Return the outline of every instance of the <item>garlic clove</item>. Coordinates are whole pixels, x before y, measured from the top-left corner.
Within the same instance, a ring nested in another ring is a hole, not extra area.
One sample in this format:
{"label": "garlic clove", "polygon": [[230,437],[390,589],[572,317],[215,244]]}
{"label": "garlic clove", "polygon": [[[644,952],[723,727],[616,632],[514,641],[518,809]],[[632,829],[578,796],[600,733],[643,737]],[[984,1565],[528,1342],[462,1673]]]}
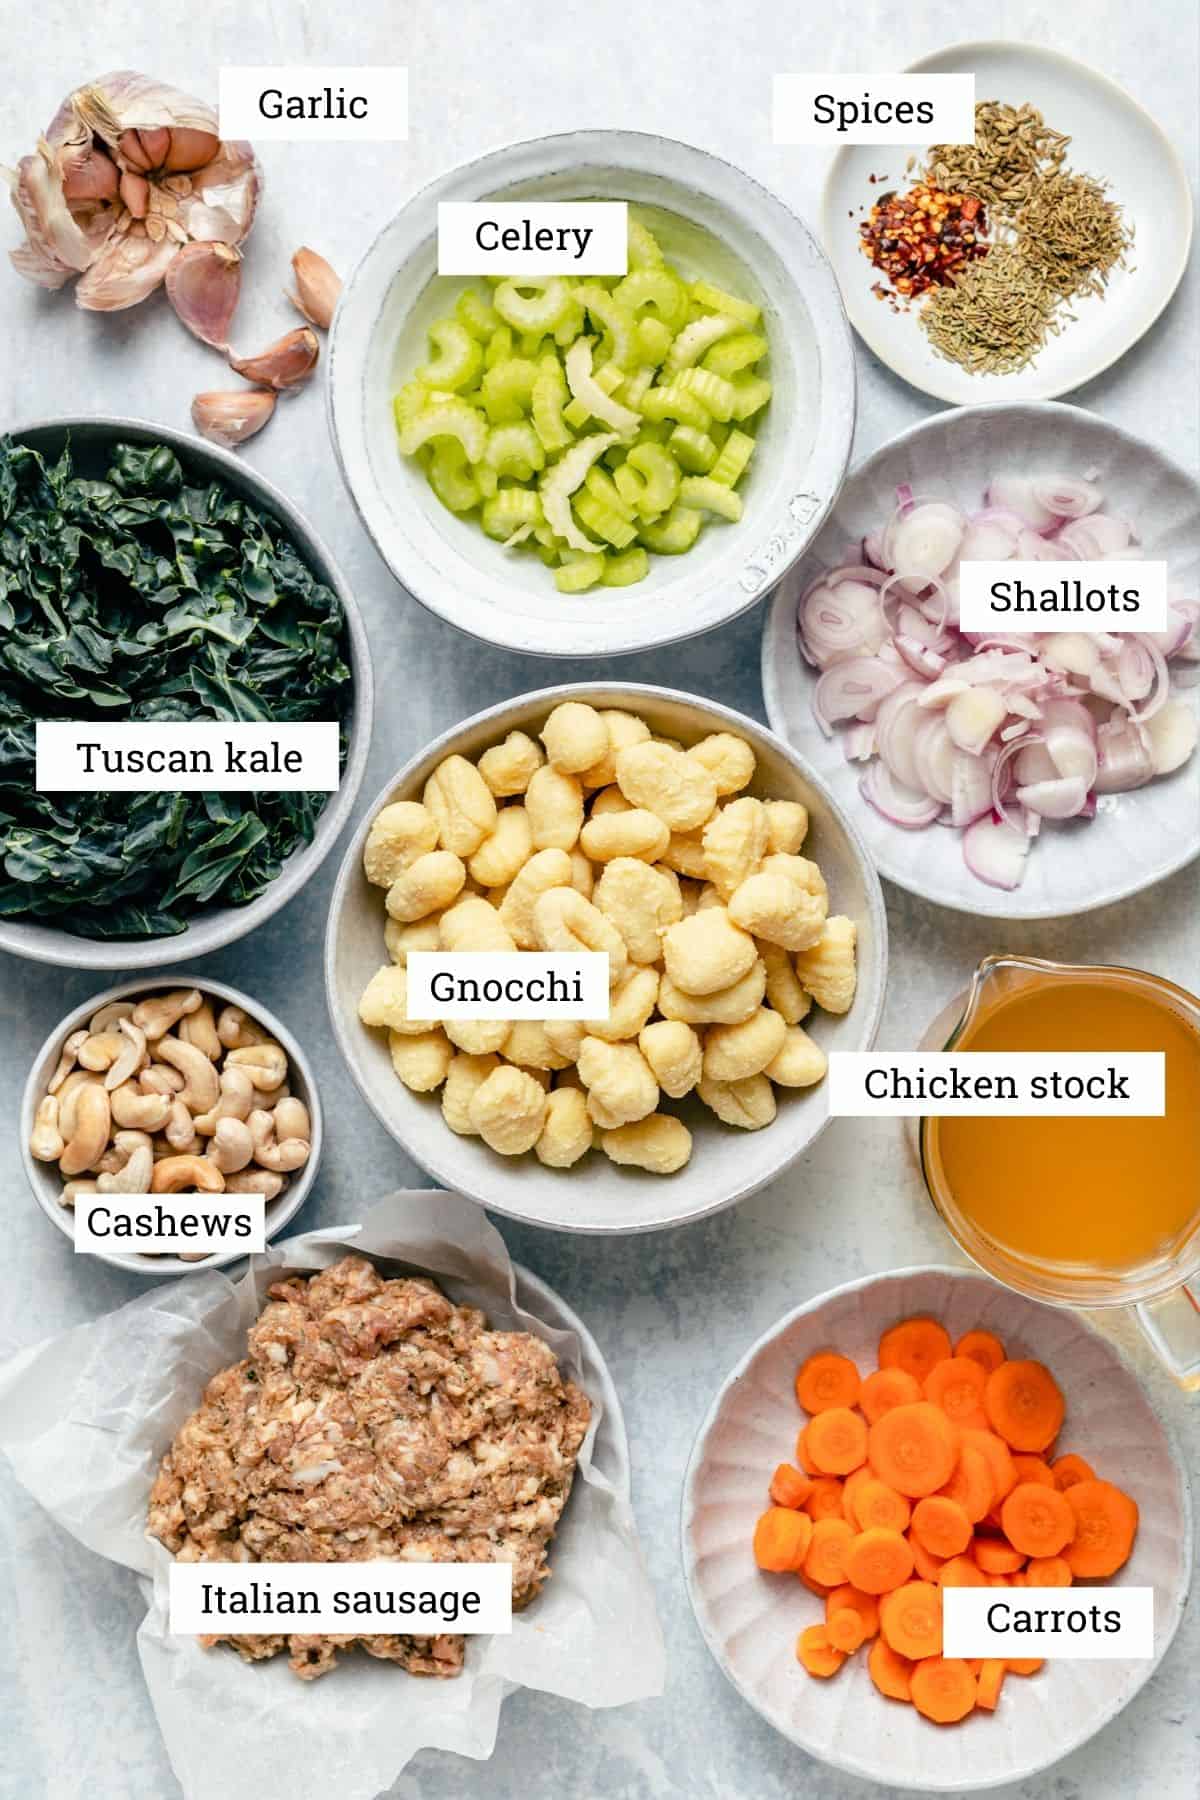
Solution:
{"label": "garlic clove", "polygon": [[154,243],[139,227],[122,234],[114,234],[75,287],[75,303],[83,309],[106,312],[126,309],[141,302],[161,284],[181,245],[165,233],[160,241]]}
{"label": "garlic clove", "polygon": [[169,173],[190,173],[212,162],[220,148],[220,141],[216,133],[187,127],[175,127],[169,133],[170,142],[161,166]]}
{"label": "garlic clove", "polygon": [[115,163],[103,152],[94,148],[90,141],[86,145],[65,147],[60,156],[63,197],[69,205],[81,206],[112,203],[117,197],[120,174]]}
{"label": "garlic clove", "polygon": [[319,340],[310,328],[304,326],[286,334],[258,355],[246,358],[229,357],[230,367],[245,379],[278,391],[298,386],[309,378],[316,366],[319,356]]}
{"label": "garlic clove", "polygon": [[208,391],[194,396],[191,410],[193,423],[201,435],[227,448],[235,448],[258,431],[269,421],[276,403],[275,393],[267,390]]}
{"label": "garlic clove", "polygon": [[329,330],[342,286],[341,279],[326,260],[311,248],[303,247],[293,255],[292,263],[296,284],[296,291],[288,296],[292,303],[310,323],[324,330]]}
{"label": "garlic clove", "polygon": [[183,324],[200,340],[223,351],[228,349],[229,331],[240,294],[242,257],[237,249],[220,241],[190,243],[180,248],[166,275],[166,291],[171,304]]}
{"label": "garlic clove", "polygon": [[135,219],[143,219],[147,216],[151,192],[150,185],[145,176],[129,171],[121,173],[119,189],[122,202]]}

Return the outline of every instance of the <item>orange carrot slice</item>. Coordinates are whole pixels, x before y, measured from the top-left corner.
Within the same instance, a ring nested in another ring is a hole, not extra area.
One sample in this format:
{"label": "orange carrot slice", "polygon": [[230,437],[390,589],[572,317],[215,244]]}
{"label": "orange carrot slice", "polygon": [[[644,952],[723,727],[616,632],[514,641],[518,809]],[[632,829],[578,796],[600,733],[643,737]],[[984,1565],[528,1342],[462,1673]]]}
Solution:
{"label": "orange carrot slice", "polygon": [[776,1506],[794,1509],[803,1507],[813,1488],[813,1481],[787,1463],[780,1463],[773,1474],[769,1489],[769,1496]]}
{"label": "orange carrot slice", "polygon": [[893,1591],[881,1611],[880,1617],[882,1634],[893,1649],[912,1660],[941,1655],[942,1645],[942,1605],[941,1592],[935,1584],[913,1581],[904,1584]]}
{"label": "orange carrot slice", "polygon": [[805,1572],[813,1579],[829,1587],[836,1587],[847,1581],[846,1557],[855,1536],[851,1527],[844,1519],[830,1517],[815,1522],[804,1562]]}
{"label": "orange carrot slice", "polygon": [[1038,1672],[1044,1666],[1044,1659],[1036,1658],[1010,1659],[1006,1660],[1006,1667],[1009,1672],[1022,1676],[1030,1676]]}
{"label": "orange carrot slice", "polygon": [[1078,1482],[1066,1489],[1063,1496],[1074,1514],[1076,1522],[1075,1537],[1063,1552],[1075,1578],[1103,1578],[1116,1572],[1129,1558],[1137,1532],[1139,1516],[1137,1505],[1131,1497],[1109,1482],[1093,1479]]}
{"label": "orange carrot slice", "polygon": [[979,1568],[986,1576],[1011,1575],[1024,1567],[1025,1555],[999,1540],[975,1537],[972,1553]]}
{"label": "orange carrot slice", "polygon": [[948,1334],[937,1321],[927,1316],[913,1316],[900,1321],[883,1334],[879,1344],[878,1361],[881,1370],[899,1366],[922,1384],[935,1364],[951,1356],[952,1348]]}
{"label": "orange carrot slice", "polygon": [[932,1555],[944,1559],[964,1553],[972,1541],[972,1525],[964,1509],[956,1502],[941,1495],[931,1495],[918,1500],[913,1510],[912,1519],[913,1534]]}
{"label": "orange carrot slice", "polygon": [[845,1476],[861,1466],[867,1458],[868,1428],[861,1414],[847,1407],[833,1407],[814,1415],[805,1431],[806,1453],[820,1474]]}
{"label": "orange carrot slice", "polygon": [[1001,1510],[1002,1528],[1013,1549],[1027,1556],[1056,1557],[1076,1535],[1076,1518],[1065,1494],[1053,1486],[1047,1487],[1037,1482],[1020,1482],[1004,1501]]}
{"label": "orange carrot slice", "polygon": [[823,1351],[810,1356],[798,1371],[795,1380],[795,1390],[799,1405],[811,1414],[816,1415],[833,1408],[852,1407],[857,1403],[861,1384],[858,1370],[852,1360],[832,1351]]}
{"label": "orange carrot slice", "polygon": [[977,1705],[990,1711],[994,1710],[998,1702],[1006,1670],[1006,1665],[1003,1659],[985,1659],[977,1678]]}
{"label": "orange carrot slice", "polygon": [[910,1660],[897,1654],[881,1635],[875,1639],[868,1655],[868,1670],[872,1680],[879,1692],[887,1697],[904,1701],[911,1701],[910,1683],[913,1666]]}
{"label": "orange carrot slice", "polygon": [[879,1595],[901,1586],[907,1581],[913,1570],[913,1551],[907,1539],[897,1531],[874,1527],[857,1535],[846,1550],[844,1563],[846,1579],[866,1594]]}
{"label": "orange carrot slice", "polygon": [[981,1587],[987,1585],[987,1579],[972,1556],[964,1554],[947,1560],[939,1569],[935,1578],[937,1584],[942,1587],[955,1586]]}
{"label": "orange carrot slice", "polygon": [[939,1724],[955,1723],[969,1714],[976,1706],[977,1690],[976,1681],[965,1661],[934,1655],[921,1660],[913,1670],[910,1685],[912,1703],[922,1715]]}
{"label": "orange carrot slice", "polygon": [[989,1421],[983,1405],[983,1397],[989,1374],[978,1361],[970,1358],[950,1357],[935,1365],[925,1379],[923,1386],[924,1397],[941,1408],[960,1428],[987,1429]]}
{"label": "orange carrot slice", "polygon": [[1072,1585],[1073,1577],[1070,1565],[1062,1555],[1031,1558],[1021,1573],[1021,1584],[1033,1587],[1066,1587]]}
{"label": "orange carrot slice", "polygon": [[972,1526],[984,1518],[992,1506],[994,1491],[992,1471],[982,1451],[965,1441],[960,1450],[957,1464],[949,1480],[939,1492],[944,1497],[954,1501],[962,1508]]}
{"label": "orange carrot slice", "polygon": [[991,1427],[1016,1451],[1041,1453],[1052,1444],[1061,1427],[1065,1406],[1062,1393],[1049,1371],[1039,1361],[1005,1361],[990,1373],[986,1381],[984,1404]]}
{"label": "orange carrot slice", "polygon": [[1046,1487],[1058,1487],[1051,1467],[1043,1458],[1032,1455],[1019,1453],[1012,1456],[1013,1464],[1017,1479],[1016,1484],[1034,1482]]}
{"label": "orange carrot slice", "polygon": [[807,1554],[814,1526],[807,1514],[780,1507],[772,1507],[762,1514],[755,1527],[753,1545],[755,1560],[760,1568],[773,1572],[793,1571],[803,1563]]}
{"label": "orange carrot slice", "polygon": [[911,1403],[922,1399],[921,1386],[915,1376],[899,1366],[877,1370],[865,1378],[860,1391],[859,1404],[869,1423],[873,1424],[887,1411],[898,1405]]}
{"label": "orange carrot slice", "polygon": [[895,1407],[878,1419],[869,1429],[868,1454],[872,1468],[882,1481],[912,1499],[934,1493],[950,1479],[957,1458],[958,1442],[954,1425],[939,1408],[925,1401]]}
{"label": "orange carrot slice", "polygon": [[913,1552],[913,1569],[918,1578],[925,1581],[936,1581],[940,1570],[947,1559],[932,1555],[909,1528],[905,1538]]}
{"label": "orange carrot slice", "polygon": [[868,1472],[868,1477],[856,1490],[854,1506],[855,1520],[861,1531],[876,1527],[903,1533],[910,1522],[911,1508],[909,1499]]}
{"label": "orange carrot slice", "polygon": [[961,1434],[961,1447],[977,1449],[989,1466],[993,1486],[993,1506],[1002,1500],[1016,1483],[1017,1478],[1011,1451],[1007,1443],[996,1432],[965,1428]]}
{"label": "orange carrot slice", "polygon": [[822,1476],[814,1479],[811,1490],[804,1504],[804,1509],[816,1522],[826,1518],[843,1518],[842,1492],[844,1484],[835,1477]]}
{"label": "orange carrot slice", "polygon": [[1084,1458],[1071,1452],[1056,1459],[1052,1466],[1052,1471],[1056,1487],[1063,1490],[1081,1481],[1096,1479],[1095,1470]]}
{"label": "orange carrot slice", "polygon": [[826,1600],[826,1624],[830,1623],[835,1613],[850,1610],[858,1613],[862,1626],[862,1641],[876,1636],[879,1629],[879,1609],[876,1597],[849,1583],[844,1583],[831,1590]]}
{"label": "orange carrot slice", "polygon": [[839,1671],[846,1659],[845,1655],[831,1643],[825,1625],[812,1625],[800,1633],[796,1646],[796,1656],[810,1675],[824,1679],[831,1677]]}
{"label": "orange carrot slice", "polygon": [[968,1357],[977,1362],[989,1373],[1007,1359],[1002,1341],[992,1333],[981,1329],[966,1332],[954,1346],[953,1354],[957,1358]]}

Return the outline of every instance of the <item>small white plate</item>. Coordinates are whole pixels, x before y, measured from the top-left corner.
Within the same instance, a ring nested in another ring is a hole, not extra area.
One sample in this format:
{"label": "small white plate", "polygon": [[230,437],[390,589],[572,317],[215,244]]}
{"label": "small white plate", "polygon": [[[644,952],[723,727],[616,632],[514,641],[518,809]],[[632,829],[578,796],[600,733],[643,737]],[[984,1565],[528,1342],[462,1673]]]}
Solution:
{"label": "small white plate", "polygon": [[[1095,819],[1046,824],[1030,851],[1021,885],[1011,892],[988,886],[966,869],[960,831],[936,825],[912,831],[887,822],[860,794],[863,765],[846,761],[840,729],[827,740],[811,712],[815,673],[801,657],[795,640],[798,597],[819,571],[846,560],[844,552],[891,515],[897,485],[908,482],[921,497],[947,497],[967,511],[979,510],[986,485],[998,471],[1081,476],[1092,471],[1112,510],[1135,524],[1142,556],[1167,560],[1171,582],[1193,595],[1200,580],[1200,482],[1151,445],[1082,409],[1057,402],[978,406],[938,414],[900,433],[861,464],[845,482],[830,520],[776,592],[763,638],[762,679],[770,726],[804,756],[866,839],[880,875],[924,899],[968,913],[1008,919],[1065,917],[1113,903],[1160,882],[1200,853],[1197,757],[1171,775],[1132,792],[1101,797]],[[1200,688],[1176,696],[1200,703]]]}
{"label": "small white plate", "polygon": [[[1075,1312],[1036,1304],[971,1271],[927,1266],[869,1277],[818,1296],[787,1316],[754,1345],[725,1382],[698,1434],[684,1482],[681,1551],[696,1620],[720,1668],[751,1705],[790,1740],[825,1763],[895,1788],[961,1793],[1028,1779],[1084,1743],[1119,1713],[1147,1681],[1172,1641],[1188,1595],[1192,1558],[1191,1498],[1176,1446],[1120,1353]],[[1068,1407],[1060,1444],[1087,1457],[1100,1476],[1128,1489],[1139,1503],[1140,1523],[1133,1554],[1111,1585],[1154,1587],[1154,1658],[1128,1661],[1051,1661],[1034,1679],[1009,1678],[995,1714],[975,1713],[956,1728],[942,1728],[876,1692],[861,1653],[828,1682],[811,1679],[794,1658],[796,1636],[823,1616],[821,1605],[792,1575],[766,1575],[755,1566],[751,1545],[754,1522],[767,1504],[767,1485],[776,1463],[788,1460],[802,1417],[793,1394],[794,1371],[809,1354],[831,1345],[870,1370],[882,1330],[913,1313],[932,1313],[953,1337],[978,1326],[997,1332],[1011,1356],[1043,1360],[1063,1389]]]}
{"label": "small white plate", "polygon": [[898,313],[872,293],[872,284],[883,279],[859,248],[859,228],[873,200],[892,188],[905,189],[908,156],[923,158],[929,144],[851,146],[837,152],[824,185],[821,230],[851,322],[868,347],[897,374],[922,391],[955,405],[1001,400],[1051,398],[1073,390],[1111,366],[1149,329],[1170,300],[1186,267],[1192,231],[1192,204],[1186,176],[1174,149],[1154,119],[1125,90],[1105,76],[1060,53],[1032,45],[989,41],[955,45],[910,65],[915,73],[975,73],[977,99],[1036,105],[1050,126],[1072,137],[1066,156],[1071,169],[1106,181],[1136,233],[1129,269],[1113,271],[1104,300],[1088,297],[1072,305],[1078,319],[1048,341],[1030,366],[1009,375],[975,376],[935,354],[917,320],[917,308]]}

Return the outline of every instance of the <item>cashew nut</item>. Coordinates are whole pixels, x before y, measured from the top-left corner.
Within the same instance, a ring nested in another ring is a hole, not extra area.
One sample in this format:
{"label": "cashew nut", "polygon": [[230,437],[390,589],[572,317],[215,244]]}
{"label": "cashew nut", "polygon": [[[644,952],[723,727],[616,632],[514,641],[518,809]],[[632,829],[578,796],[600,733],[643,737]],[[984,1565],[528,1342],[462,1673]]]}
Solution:
{"label": "cashew nut", "polygon": [[39,1104],[29,1142],[30,1153],[39,1161],[53,1162],[58,1160],[64,1149],[64,1142],[59,1127],[59,1101],[52,1095],[47,1095]]}
{"label": "cashew nut", "polygon": [[227,1049],[240,1049],[267,1041],[267,1034],[250,1020],[244,1009],[235,1005],[227,1005],[221,1012],[217,1020],[217,1034],[222,1045]]}
{"label": "cashew nut", "polygon": [[120,1130],[113,1135],[111,1150],[121,1158],[122,1167],[136,1150],[143,1147],[151,1151],[153,1150],[153,1139],[147,1132],[136,1130]]}
{"label": "cashew nut", "polygon": [[219,1079],[219,1097],[215,1106],[206,1112],[196,1116],[193,1121],[196,1131],[203,1136],[212,1136],[219,1120],[228,1117],[245,1120],[254,1106],[254,1082],[248,1070],[227,1066],[222,1069]]}
{"label": "cashew nut", "polygon": [[224,1174],[232,1174],[242,1170],[252,1159],[254,1152],[254,1142],[250,1129],[246,1123],[233,1117],[225,1117],[218,1120],[207,1151],[208,1156]]}
{"label": "cashew nut", "polygon": [[152,1152],[149,1147],[141,1146],[135,1150],[117,1173],[101,1173],[97,1182],[97,1191],[104,1194],[128,1193],[143,1194],[150,1191],[154,1167]]}
{"label": "cashew nut", "polygon": [[274,1109],[274,1126],[277,1139],[281,1141],[296,1139],[311,1140],[311,1125],[309,1111],[306,1105],[299,1099],[288,1095],[279,1100]]}
{"label": "cashew nut", "polygon": [[147,1058],[146,1034],[129,1019],[123,1018],[117,1023],[122,1047],[108,1069],[105,1079],[105,1086],[111,1092],[130,1078],[141,1069]]}
{"label": "cashew nut", "polygon": [[182,1097],[177,1097],[170,1104],[170,1111],[164,1130],[167,1141],[174,1151],[183,1154],[197,1153],[200,1149],[200,1142],[195,1130],[193,1116]]}
{"label": "cashew nut", "polygon": [[187,1014],[179,1021],[178,1039],[199,1049],[207,1058],[215,1063],[219,1061],[225,1050],[217,1032],[212,1003],[205,999],[195,1011]]}
{"label": "cashew nut", "polygon": [[155,1062],[138,1074],[138,1085],[143,1092],[165,1095],[169,1098],[181,1091],[185,1085],[183,1074],[165,1063]]}
{"label": "cashew nut", "polygon": [[224,1191],[225,1183],[224,1174],[209,1157],[192,1154],[166,1157],[155,1164],[153,1170],[150,1191],[156,1193],[170,1193],[188,1191],[215,1193]]}
{"label": "cashew nut", "polygon": [[133,1023],[143,1030],[148,1040],[155,1042],[160,1039],[186,1014],[196,1011],[202,1005],[202,996],[197,989],[184,990],[180,989],[152,995],[135,1006],[131,1015]]}
{"label": "cashew nut", "polygon": [[109,1097],[103,1086],[93,1083],[79,1089],[74,1097],[71,1120],[72,1130],[59,1159],[60,1171],[68,1178],[82,1174],[98,1160],[107,1146],[111,1123],[111,1110]]}
{"label": "cashew nut", "polygon": [[143,1093],[132,1083],[126,1083],[111,1094],[111,1111],[113,1119],[121,1126],[151,1133],[162,1130],[170,1114],[171,1102],[167,1095],[158,1093]]}
{"label": "cashew nut", "polygon": [[205,1054],[196,1047],[169,1036],[164,1036],[156,1043],[157,1054],[182,1072],[185,1078],[185,1085],[176,1099],[192,1113],[204,1113],[216,1105],[219,1097],[219,1079],[216,1069]]}
{"label": "cashew nut", "polygon": [[103,1072],[111,1067],[125,1048],[125,1041],[115,1029],[104,1033],[90,1034],[79,1048],[78,1061],[83,1068],[95,1072]]}
{"label": "cashew nut", "polygon": [[270,1040],[265,1040],[253,1046],[231,1050],[226,1057],[226,1066],[244,1069],[250,1076],[255,1089],[272,1091],[279,1088],[286,1078],[288,1067],[286,1054],[280,1045]]}
{"label": "cashew nut", "polygon": [[74,1110],[79,1093],[86,1087],[103,1086],[101,1075],[77,1069],[68,1076],[57,1096],[59,1103],[59,1128],[64,1140],[69,1140],[73,1133]]}
{"label": "cashew nut", "polygon": [[275,1121],[272,1114],[257,1108],[250,1113],[247,1124],[254,1146],[254,1160],[262,1167],[274,1172],[289,1172],[300,1167],[307,1161],[310,1151],[308,1139],[298,1138],[277,1139]]}
{"label": "cashew nut", "polygon": [[89,1034],[87,1029],[83,1028],[71,1034],[63,1046],[58,1064],[48,1084],[47,1092],[51,1095],[55,1095],[76,1065],[79,1050]]}
{"label": "cashew nut", "polygon": [[286,1176],[256,1168],[248,1168],[227,1176],[225,1186],[225,1192],[245,1194],[262,1194],[268,1202],[278,1197],[288,1185]]}
{"label": "cashew nut", "polygon": [[131,1017],[135,1009],[135,1003],[131,1000],[111,1002],[102,1007],[89,1019],[87,1031],[92,1034],[99,1034],[115,1029],[121,1019]]}
{"label": "cashew nut", "polygon": [[99,1192],[97,1180],[71,1180],[65,1184],[59,1197],[60,1203],[65,1206],[74,1207],[79,1196]]}

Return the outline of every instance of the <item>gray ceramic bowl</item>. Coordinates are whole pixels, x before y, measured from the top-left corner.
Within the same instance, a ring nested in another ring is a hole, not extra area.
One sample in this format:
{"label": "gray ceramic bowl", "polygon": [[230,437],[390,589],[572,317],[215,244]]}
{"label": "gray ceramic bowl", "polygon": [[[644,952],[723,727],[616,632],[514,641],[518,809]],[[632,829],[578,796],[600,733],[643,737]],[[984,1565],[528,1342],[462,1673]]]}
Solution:
{"label": "gray ceramic bowl", "polygon": [[170,445],[188,470],[207,480],[219,479],[280,522],[318,578],[335,592],[346,615],[353,690],[348,753],[338,792],[330,795],[318,821],[313,841],[292,854],[275,881],[256,899],[241,907],[213,907],[196,915],[185,931],[175,936],[132,940],[91,940],[35,920],[0,919],[0,948],[32,960],[72,967],[105,970],[138,970],[209,954],[250,932],[296,895],[321,865],[349,818],[364,774],[370,742],[373,707],[371,662],[364,625],[350,589],[327,548],[307,521],[271,483],[232,454],[192,436],[147,421],[110,417],[78,417],[11,428],[11,437],[52,457],[60,452],[68,436],[84,466],[91,469],[114,441]]}
{"label": "gray ceramic bowl", "polygon": [[812,1032],[826,1050],[866,1050],[873,1043],[882,1007],[887,962],[886,919],[880,886],[859,833],[806,762],[765,728],[729,708],[664,688],[611,682],[546,688],[482,712],[442,736],[396,774],[368,806],[343,859],[331,904],[325,956],[327,996],[336,1038],[364,1098],[391,1134],[443,1184],[505,1215],[561,1230],[596,1233],[647,1231],[702,1218],[748,1195],[787,1168],[809,1148],[828,1121],[828,1084],[778,1093],[778,1117],[768,1128],[751,1133],[723,1125],[696,1100],[681,1107],[695,1142],[687,1168],[668,1178],[616,1166],[596,1150],[570,1171],[545,1169],[532,1155],[511,1159],[494,1154],[479,1138],[455,1136],[444,1123],[437,1096],[412,1093],[394,1075],[384,1032],[367,1028],[358,1020],[357,1003],[372,974],[385,963],[383,890],[368,883],[362,869],[363,845],[375,814],[392,799],[418,798],[433,767],[452,752],[474,758],[515,728],[535,733],[551,708],[568,697],[639,713],[657,733],[689,743],[717,730],[740,733],[751,743],[759,765],[750,792],[802,801],[810,811],[810,833],[804,849],[823,868],[834,908],[857,921],[859,982],[855,1001],[845,1017],[817,1015]]}
{"label": "gray ceramic bowl", "polygon": [[[399,582],[422,604],[473,636],[523,652],[555,656],[596,656],[638,651],[696,634],[736,616],[768,592],[814,536],[842,483],[856,411],[852,342],[836,282],[814,234],[782,201],[743,172],[709,153],[662,137],[622,130],[576,132],[506,147],[439,179],[408,202],[367,251],[342,294],[331,341],[328,398],[332,431],[344,477],[369,533]],[[453,516],[439,503],[418,464],[398,454],[391,396],[427,357],[426,331],[451,306],[464,281],[437,275],[437,205],[490,198],[506,200],[625,200],[636,204],[672,260],[693,280],[704,276],[757,302],[763,311],[775,395],[758,428],[755,460],[741,488],[747,510],[738,525],[709,527],[686,556],[653,558],[649,577],[633,587],[562,596],[544,567],[487,539],[475,518]]]}
{"label": "gray ceramic bowl", "polygon": [[[307,1162],[291,1176],[287,1189],[266,1207],[266,1237],[268,1242],[281,1232],[302,1207],[314,1183],[323,1148],[323,1112],[312,1064],[294,1036],[262,1003],[242,991],[206,976],[171,970],[166,976],[132,979],[94,995],[65,1016],[46,1039],[33,1062],[23,1092],[19,1124],[21,1151],[28,1180],[41,1209],[73,1244],[73,1213],[60,1200],[63,1181],[56,1164],[37,1161],[30,1152],[29,1141],[36,1109],[56,1068],[63,1042],[106,1004],[171,988],[194,987],[220,1004],[239,1006],[283,1047],[289,1059],[288,1083],[293,1094],[307,1106],[311,1123],[311,1149]],[[117,1267],[154,1279],[222,1266],[240,1260],[247,1253],[237,1250],[189,1261],[174,1256],[96,1252],[100,1259]]]}

